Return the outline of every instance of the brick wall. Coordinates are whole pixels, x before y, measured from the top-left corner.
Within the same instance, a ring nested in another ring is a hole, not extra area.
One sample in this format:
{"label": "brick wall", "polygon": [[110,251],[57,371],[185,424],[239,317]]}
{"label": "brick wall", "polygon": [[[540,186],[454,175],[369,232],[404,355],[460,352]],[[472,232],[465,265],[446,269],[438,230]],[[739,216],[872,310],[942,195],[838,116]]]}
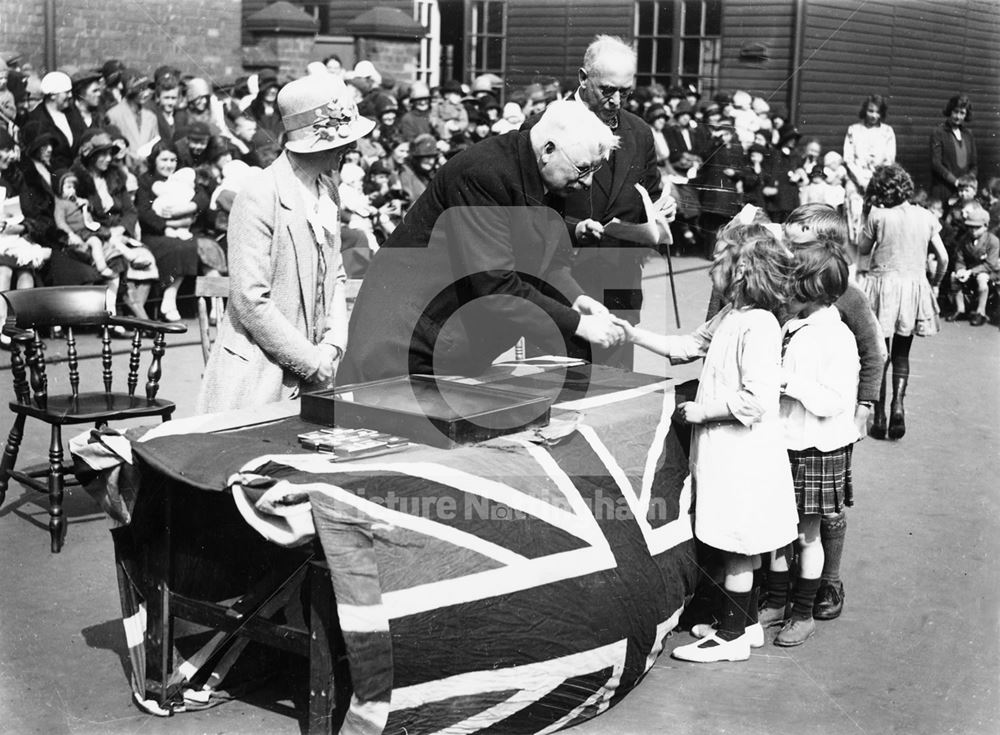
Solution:
{"label": "brick wall", "polygon": [[311,35],[266,34],[259,37],[253,46],[243,47],[243,63],[248,70],[264,67],[277,69],[279,78],[297,78],[306,75],[306,67],[309,62],[321,60],[313,51],[315,37]]}
{"label": "brick wall", "polygon": [[[128,65],[150,73],[160,64],[169,63],[187,72],[222,80],[231,79],[241,72],[240,32],[241,28],[241,0],[125,0],[59,0],[56,7],[56,65],[96,66],[109,58],[119,58]],[[44,66],[44,21],[42,0],[0,0],[0,50],[21,52],[38,70]]]}
{"label": "brick wall", "polygon": [[365,59],[371,61],[380,73],[387,74],[399,81],[415,81],[419,50],[418,42],[412,41],[364,38],[357,41],[358,60]]}

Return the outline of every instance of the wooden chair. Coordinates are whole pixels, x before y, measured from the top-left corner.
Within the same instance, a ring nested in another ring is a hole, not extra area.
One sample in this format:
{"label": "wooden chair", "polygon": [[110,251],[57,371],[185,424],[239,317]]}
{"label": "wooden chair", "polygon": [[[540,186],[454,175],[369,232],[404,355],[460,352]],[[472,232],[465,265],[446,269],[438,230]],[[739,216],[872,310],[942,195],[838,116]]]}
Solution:
{"label": "wooden chair", "polygon": [[[162,372],[161,361],[165,351],[165,333],[184,333],[187,326],[112,315],[107,311],[105,286],[72,286],[25,289],[1,293],[9,306],[8,316],[2,332],[12,338],[11,369],[15,398],[9,405],[15,419],[0,460],[0,506],[3,502],[10,478],[49,496],[51,549],[54,554],[61,550],[67,532],[62,506],[64,486],[78,483],[69,467],[63,465],[62,425],[89,424],[99,428],[114,420],[158,416],[166,422],[176,407],[173,403],[156,397]],[[20,471],[14,469],[26,421],[29,417],[51,425],[51,434],[47,469]],[[39,330],[61,326],[65,336],[70,393],[49,394],[44,344]],[[102,344],[100,364],[103,390],[82,392],[76,330],[85,327],[99,328]],[[127,392],[113,391],[111,329],[116,325],[132,330],[126,382]],[[143,333],[154,333],[144,397],[134,395],[138,384]]]}
{"label": "wooden chair", "polygon": [[225,306],[225,300],[228,299],[230,282],[228,276],[198,276],[195,282],[194,294],[197,300],[197,310],[203,360],[207,364],[211,349],[215,339],[217,325],[211,323],[209,316],[211,311],[221,315]]}

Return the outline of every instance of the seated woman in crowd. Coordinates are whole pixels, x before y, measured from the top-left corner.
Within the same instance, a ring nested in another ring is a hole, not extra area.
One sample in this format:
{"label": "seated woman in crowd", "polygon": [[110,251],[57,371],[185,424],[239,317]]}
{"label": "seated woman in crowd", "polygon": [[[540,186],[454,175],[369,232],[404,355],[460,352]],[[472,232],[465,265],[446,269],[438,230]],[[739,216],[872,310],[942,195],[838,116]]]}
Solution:
{"label": "seated woman in crowd", "polygon": [[[140,269],[144,266],[148,269],[148,253],[133,247],[137,229],[137,215],[132,198],[127,190],[125,178],[112,161],[118,147],[103,129],[91,129],[85,134],[81,142],[78,155],[72,170],[77,179],[77,195],[87,200],[91,217],[109,233],[105,244],[106,252],[120,254]],[[129,282],[124,302],[137,317],[145,318],[144,294],[137,284]],[[116,274],[112,278],[103,280],[108,286],[110,310],[114,313],[121,278]],[[102,282],[102,276],[88,263],[83,263],[97,274],[97,282]],[[64,263],[67,267],[80,272],[77,267]],[[58,277],[62,279],[74,275],[70,273]],[[56,277],[52,274],[51,278],[56,286]],[[80,260],[70,255],[67,259]]]}
{"label": "seated woman in crowd", "polygon": [[[165,181],[177,169],[177,152],[172,143],[161,141],[154,146],[148,160],[148,171],[139,178],[139,186],[136,197],[136,206],[142,227],[142,241],[155,255],[159,274],[159,282],[163,290],[160,309],[162,318],[170,323],[180,321],[176,300],[178,291],[185,277],[197,275],[201,269],[207,275],[218,275],[225,267],[225,256],[218,243],[197,233],[195,223],[201,213],[208,208],[211,194],[204,187],[196,186],[192,199],[182,206],[173,205],[154,211],[154,203],[157,198],[153,185]],[[176,231],[192,228],[193,236],[188,239],[166,235],[168,227]]]}

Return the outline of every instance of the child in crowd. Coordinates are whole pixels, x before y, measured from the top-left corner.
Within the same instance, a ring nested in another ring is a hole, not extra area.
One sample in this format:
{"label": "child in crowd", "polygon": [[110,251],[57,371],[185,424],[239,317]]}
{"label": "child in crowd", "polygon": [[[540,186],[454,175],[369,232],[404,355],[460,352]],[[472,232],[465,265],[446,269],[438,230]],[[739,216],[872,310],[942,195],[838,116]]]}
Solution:
{"label": "child in crowd", "polygon": [[809,182],[800,192],[800,200],[802,204],[818,203],[827,205],[837,208],[843,207],[845,202],[845,183],[847,175],[842,156],[835,151],[828,151],[823,157],[821,166],[814,167]]}
{"label": "child in crowd", "polygon": [[731,223],[720,230],[711,276],[714,286],[725,294],[728,304],[713,320],[689,336],[662,336],[620,321],[631,342],[679,362],[705,357],[697,398],[677,407],[678,419],[693,426],[690,460],[695,491],[695,533],[700,540],[725,553],[725,593],[719,629],[706,628],[700,641],[674,649],[674,658],[697,662],[748,660],[751,647],[763,646],[763,631],[758,622],[753,570],[755,556],[789,544],[796,536],[797,519],[793,487],[778,414],[780,371],[780,328],[774,312],[782,306],[792,257],[776,235],[763,225]]}
{"label": "child in crowd", "polygon": [[[56,175],[53,187],[56,193],[54,208],[54,218],[56,227],[66,235],[70,251],[81,255],[84,260],[93,266],[103,278],[112,278],[128,269],[124,257],[109,243],[110,231],[104,228],[91,217],[88,200],[77,196],[76,188],[78,183],[78,177],[71,171],[64,171]],[[108,242],[110,257],[106,257],[105,247]]]}
{"label": "child in crowd", "polygon": [[[169,210],[177,211],[192,203],[196,193],[196,171],[192,168],[186,167],[175,170],[165,180],[153,182],[152,188],[155,198],[152,204],[153,211],[160,217],[165,217],[165,213]],[[189,240],[194,236],[188,226],[167,226],[164,232],[166,236],[184,240]]]}
{"label": "child in crowd", "polygon": [[786,619],[789,573],[789,547],[774,552],[768,574],[766,603],[758,615],[762,626],[783,622],[774,645],[789,647],[802,644],[815,632],[814,609],[824,567],[824,551],[821,539],[821,516],[843,513],[843,507],[852,505],[851,449],[860,436],[853,420],[860,365],[855,340],[834,305],[848,287],[849,273],[843,250],[835,243],[813,243],[796,249],[796,267],[791,278],[789,307],[794,316],[783,326],[782,391],[780,410],[799,514],[798,538],[799,566],[790,615]]}
{"label": "child in crowd", "polygon": [[954,303],[954,311],[946,317],[947,322],[966,318],[966,307],[964,290],[969,283],[974,284],[977,299],[975,311],[968,317],[971,326],[980,326],[986,322],[986,311],[990,287],[1000,281],[1000,240],[988,230],[989,214],[977,203],[969,203],[963,210],[966,235],[961,240],[956,252],[954,267],[950,282],[951,295]]}

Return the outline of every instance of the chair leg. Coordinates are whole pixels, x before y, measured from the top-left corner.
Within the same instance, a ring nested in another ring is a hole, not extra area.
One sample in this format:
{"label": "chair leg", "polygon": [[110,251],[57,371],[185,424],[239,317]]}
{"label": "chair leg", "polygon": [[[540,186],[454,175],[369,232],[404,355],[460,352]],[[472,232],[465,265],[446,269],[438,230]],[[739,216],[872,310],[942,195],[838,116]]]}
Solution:
{"label": "chair leg", "polygon": [[3,504],[10,477],[10,473],[14,468],[23,436],[23,432],[26,416],[20,413],[16,418],[7,440],[0,463],[0,507]]}
{"label": "chair leg", "polygon": [[62,506],[64,493],[63,460],[63,452],[61,438],[61,429],[59,425],[52,425],[49,453],[49,468],[48,479],[49,501],[51,548],[52,553],[60,553],[66,534],[66,523]]}

